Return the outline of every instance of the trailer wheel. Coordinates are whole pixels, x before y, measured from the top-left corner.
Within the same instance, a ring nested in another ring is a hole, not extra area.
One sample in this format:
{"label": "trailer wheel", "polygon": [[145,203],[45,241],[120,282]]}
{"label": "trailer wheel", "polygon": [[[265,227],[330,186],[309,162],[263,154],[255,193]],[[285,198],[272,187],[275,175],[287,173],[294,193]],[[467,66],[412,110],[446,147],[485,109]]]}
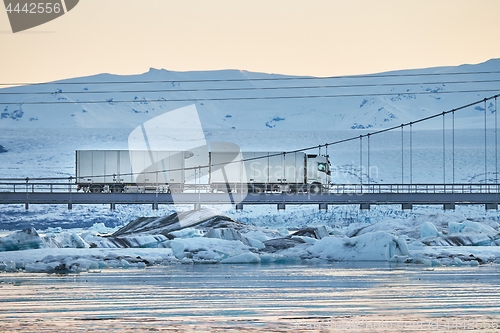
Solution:
{"label": "trailer wheel", "polygon": [[259,186],[255,186],[253,189],[253,192],[259,194],[264,192],[264,189],[263,188]]}
{"label": "trailer wheel", "polygon": [[110,192],[113,193],[123,193],[124,191],[124,186],[120,184],[118,185],[114,185],[111,187],[110,188]]}
{"label": "trailer wheel", "polygon": [[170,189],[171,193],[181,193],[182,191],[180,186],[171,186]]}
{"label": "trailer wheel", "polygon": [[93,193],[101,193],[103,189],[103,187],[99,185],[94,185],[90,186],[90,191]]}

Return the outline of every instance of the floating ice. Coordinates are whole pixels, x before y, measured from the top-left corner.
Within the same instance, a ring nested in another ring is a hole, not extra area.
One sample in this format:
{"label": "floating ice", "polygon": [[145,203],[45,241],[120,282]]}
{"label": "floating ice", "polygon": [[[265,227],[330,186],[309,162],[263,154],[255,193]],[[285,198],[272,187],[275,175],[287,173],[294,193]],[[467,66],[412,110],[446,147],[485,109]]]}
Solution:
{"label": "floating ice", "polygon": [[31,249],[37,249],[45,247],[44,243],[35,229],[36,228],[31,227],[23,230],[22,231],[18,231],[4,237],[0,238],[0,251],[15,251]]}
{"label": "floating ice", "polygon": [[231,257],[222,260],[221,263],[226,264],[253,264],[260,263],[260,258],[257,254],[249,252],[247,252]]}
{"label": "floating ice", "polygon": [[438,237],[441,235],[440,234],[437,230],[434,224],[430,222],[426,222],[422,225],[421,230],[420,238],[422,239],[430,237]]}
{"label": "floating ice", "polygon": [[318,241],[307,250],[310,253],[311,257],[335,261],[385,261],[389,260],[396,255],[408,255],[408,248],[404,239],[398,239],[394,236],[385,232],[378,231],[357,236],[351,238],[329,237],[324,238]]}

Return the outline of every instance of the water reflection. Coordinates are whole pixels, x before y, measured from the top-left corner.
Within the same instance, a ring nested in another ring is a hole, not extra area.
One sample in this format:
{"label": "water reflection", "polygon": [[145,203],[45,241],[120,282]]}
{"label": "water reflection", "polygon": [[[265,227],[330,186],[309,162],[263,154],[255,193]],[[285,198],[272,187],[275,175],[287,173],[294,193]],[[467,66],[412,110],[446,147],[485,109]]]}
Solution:
{"label": "water reflection", "polygon": [[0,320],[3,329],[26,332],[55,331],[150,331],[221,331],[237,330],[266,332],[275,331],[407,331],[430,332],[450,330],[458,332],[470,330],[467,326],[475,325],[475,329],[493,330],[500,326],[499,266],[424,269],[416,267],[394,269],[388,266],[350,265],[325,265],[178,265],[150,268],[143,270],[106,270],[99,273],[62,276],[40,274],[0,273]]}

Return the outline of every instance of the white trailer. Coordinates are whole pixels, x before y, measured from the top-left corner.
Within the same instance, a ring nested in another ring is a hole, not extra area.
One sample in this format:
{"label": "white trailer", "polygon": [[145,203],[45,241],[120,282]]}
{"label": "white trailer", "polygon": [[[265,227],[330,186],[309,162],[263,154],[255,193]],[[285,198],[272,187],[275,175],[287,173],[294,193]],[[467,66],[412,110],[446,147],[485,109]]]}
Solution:
{"label": "white trailer", "polygon": [[95,193],[105,192],[142,191],[149,189],[165,191],[182,192],[185,180],[185,159],[194,155],[190,152],[175,151],[127,150],[76,150],[76,181],[81,189]]}
{"label": "white trailer", "polygon": [[318,193],[328,186],[330,182],[330,164],[327,156],[307,154],[303,152],[288,153],[270,152],[249,152],[213,151],[209,153],[210,177],[210,183],[214,191],[233,192],[243,191],[256,192],[311,192]]}

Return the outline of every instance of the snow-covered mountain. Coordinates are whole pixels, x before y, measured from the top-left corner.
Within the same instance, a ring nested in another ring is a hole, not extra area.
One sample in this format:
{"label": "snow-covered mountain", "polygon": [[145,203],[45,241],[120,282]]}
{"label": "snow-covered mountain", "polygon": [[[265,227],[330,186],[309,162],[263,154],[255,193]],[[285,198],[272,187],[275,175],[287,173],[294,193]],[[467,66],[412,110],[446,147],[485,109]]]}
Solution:
{"label": "snow-covered mountain", "polygon": [[[455,108],[500,93],[500,59],[493,59],[481,64],[399,71],[369,75],[331,78],[326,79],[298,77],[231,70],[196,72],[177,72],[153,69],[144,74],[124,76],[107,74],[76,78],[54,82],[0,89],[0,128],[133,128],[154,117],[174,109],[195,103],[204,128],[248,130],[328,130],[377,129],[394,126]],[[478,105],[457,113],[457,127],[481,126],[484,122],[484,105]],[[490,113],[495,112],[494,101],[486,106]],[[330,96],[321,98],[303,98],[306,96]],[[439,126],[435,123],[426,123],[427,127]]]}

